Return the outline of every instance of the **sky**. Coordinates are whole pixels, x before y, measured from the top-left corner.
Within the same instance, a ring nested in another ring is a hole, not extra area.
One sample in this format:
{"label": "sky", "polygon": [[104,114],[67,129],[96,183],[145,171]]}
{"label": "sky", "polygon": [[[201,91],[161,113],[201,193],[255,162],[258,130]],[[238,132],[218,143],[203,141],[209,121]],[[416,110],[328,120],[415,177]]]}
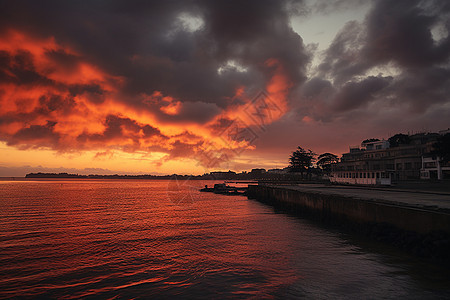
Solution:
{"label": "sky", "polygon": [[84,174],[202,174],[217,170],[243,171],[258,167],[269,169],[287,167],[289,155],[299,146],[318,153],[331,152],[339,155],[368,138],[388,138],[394,134],[444,130],[450,127],[450,2],[446,0],[348,0],[158,1],[0,1],[0,176],[22,176],[30,172],[66,172]]}

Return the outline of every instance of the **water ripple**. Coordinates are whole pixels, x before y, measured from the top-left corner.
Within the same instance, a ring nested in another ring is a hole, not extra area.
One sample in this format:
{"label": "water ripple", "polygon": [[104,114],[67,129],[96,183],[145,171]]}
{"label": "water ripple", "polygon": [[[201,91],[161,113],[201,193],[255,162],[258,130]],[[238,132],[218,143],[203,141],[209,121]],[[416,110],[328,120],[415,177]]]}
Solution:
{"label": "water ripple", "polygon": [[[238,196],[229,197],[198,192],[188,185],[177,187],[165,181],[65,181],[63,185],[56,182],[20,182],[2,183],[0,194],[0,298],[22,297],[39,298],[161,298],[186,297],[203,299],[218,298],[339,298],[344,295],[350,298],[424,298],[449,296],[448,276],[433,276],[433,284],[425,277],[410,275],[415,266],[408,257],[394,263],[385,255],[368,251],[351,243],[340,235],[291,216],[273,212],[272,208]],[[170,197],[184,196],[189,192],[194,201],[188,205],[173,202]],[[444,274],[446,269],[435,269],[433,273]],[[200,187],[206,183],[194,182]]]}

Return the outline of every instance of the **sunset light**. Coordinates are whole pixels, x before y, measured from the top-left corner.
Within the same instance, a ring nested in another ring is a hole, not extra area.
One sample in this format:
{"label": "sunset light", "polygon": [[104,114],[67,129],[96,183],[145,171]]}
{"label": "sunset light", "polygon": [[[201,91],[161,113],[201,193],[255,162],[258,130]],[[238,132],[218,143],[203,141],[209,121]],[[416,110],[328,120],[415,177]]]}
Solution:
{"label": "sunset light", "polygon": [[0,275],[0,299],[450,299],[450,43],[450,0],[189,0],[154,1],[124,0],[0,0]]}
{"label": "sunset light", "polygon": [[[234,16],[232,24],[244,23],[234,34],[215,7],[209,7],[210,14],[191,7],[173,15],[167,6],[160,25],[143,30],[123,24],[119,35],[125,40],[110,40],[104,31],[116,25],[117,18],[100,23],[100,18],[88,19],[73,27],[50,17],[32,29],[28,26],[38,15],[25,19],[4,20],[0,38],[2,80],[0,84],[0,135],[4,151],[15,154],[16,160],[1,160],[2,176],[14,175],[23,176],[23,167],[48,167],[71,168],[83,174],[88,166],[103,168],[108,172],[161,174],[180,172],[176,165],[190,165],[194,174],[229,168],[240,172],[256,166],[239,164],[239,156],[267,156],[258,167],[269,167],[274,159],[281,164],[299,143],[320,152],[344,153],[349,144],[354,144],[369,136],[387,138],[397,132],[413,132],[448,128],[447,77],[443,76],[448,66],[448,51],[444,51],[447,35],[440,15],[432,15],[433,22],[414,23],[420,35],[405,35],[402,46],[392,43],[408,21],[421,20],[420,10],[410,11],[393,8],[388,13],[393,18],[383,34],[378,30],[377,23],[385,8],[384,3],[364,4],[354,7],[354,20],[347,20],[346,5],[336,5],[336,15],[323,19],[329,7],[308,1],[309,15],[288,14],[282,6],[270,15],[251,9]],[[207,148],[226,154],[228,161],[210,166],[201,158]],[[233,123],[253,132],[255,139],[232,136],[228,132]],[[314,23],[315,17],[330,24],[328,40],[322,37],[315,42],[312,34],[325,26]],[[121,13],[105,3],[101,13],[106,18]],[[99,159],[102,153],[114,153],[108,165]],[[151,156],[137,168],[132,161]],[[414,42],[418,46],[406,49],[403,45]],[[84,160],[69,160],[75,154]],[[420,78],[412,78],[411,67]],[[83,13],[76,7],[73,16]],[[51,29],[66,26],[65,31]],[[250,16],[250,27],[244,15]],[[337,33],[336,26],[343,26]],[[52,153],[50,162],[47,153]]]}

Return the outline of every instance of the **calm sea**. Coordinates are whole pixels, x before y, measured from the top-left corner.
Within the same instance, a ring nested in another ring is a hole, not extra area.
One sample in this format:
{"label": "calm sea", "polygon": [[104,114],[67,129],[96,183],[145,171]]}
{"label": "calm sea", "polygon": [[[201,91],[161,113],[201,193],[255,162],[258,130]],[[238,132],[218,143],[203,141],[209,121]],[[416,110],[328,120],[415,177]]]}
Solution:
{"label": "calm sea", "polygon": [[284,298],[304,298],[322,299],[337,298],[374,299],[385,298],[420,299],[450,298],[449,272],[444,268],[427,264],[388,247],[342,234],[335,230],[283,213],[276,212],[273,208],[241,196],[225,196],[198,192],[199,187],[214,182],[184,181],[106,180],[56,180],[52,181],[0,181],[0,298],[20,297],[31,298],[93,298],[98,299],[127,298]]}

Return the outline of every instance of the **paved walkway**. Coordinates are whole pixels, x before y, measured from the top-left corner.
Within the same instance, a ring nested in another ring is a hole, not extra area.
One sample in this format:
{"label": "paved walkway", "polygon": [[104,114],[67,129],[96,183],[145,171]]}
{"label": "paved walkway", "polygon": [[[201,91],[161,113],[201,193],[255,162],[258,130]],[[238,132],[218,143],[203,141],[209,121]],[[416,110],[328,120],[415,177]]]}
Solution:
{"label": "paved walkway", "polygon": [[444,192],[435,192],[415,190],[407,190],[387,188],[366,187],[340,186],[320,184],[300,184],[296,185],[273,186],[276,187],[283,187],[283,188],[315,193],[330,194],[350,197],[397,205],[424,209],[445,211],[450,213],[450,193]]}

